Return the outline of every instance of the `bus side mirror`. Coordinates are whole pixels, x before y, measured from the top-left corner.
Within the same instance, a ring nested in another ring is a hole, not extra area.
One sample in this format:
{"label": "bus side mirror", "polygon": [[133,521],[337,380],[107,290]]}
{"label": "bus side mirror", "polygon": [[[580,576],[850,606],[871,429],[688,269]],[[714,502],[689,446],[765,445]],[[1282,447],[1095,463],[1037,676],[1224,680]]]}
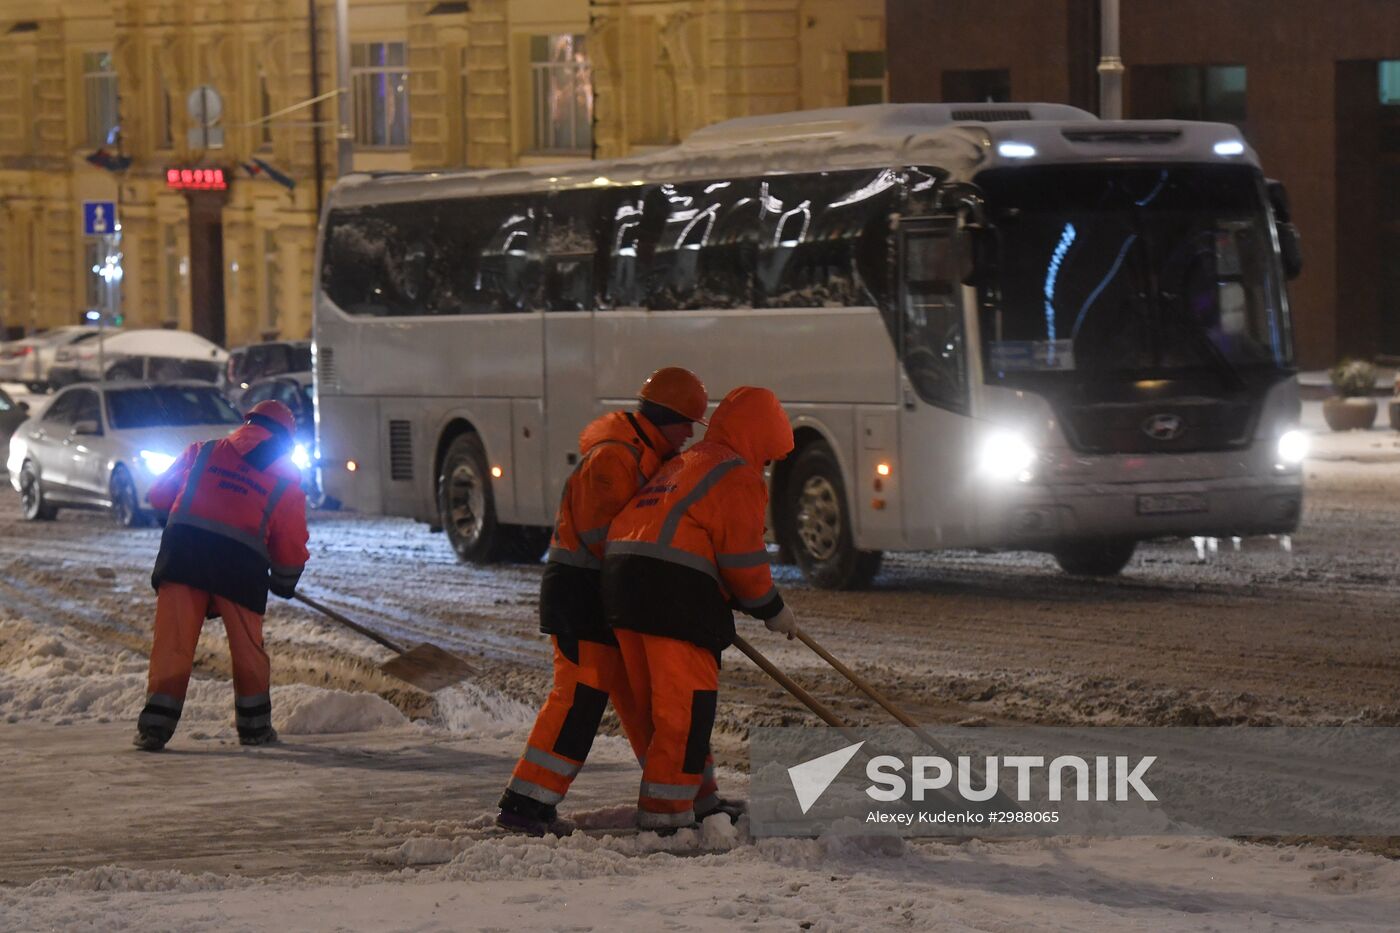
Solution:
{"label": "bus side mirror", "polygon": [[1274,217],[1275,223],[1282,225],[1291,222],[1291,202],[1286,188],[1282,182],[1268,178],[1266,182],[1267,194]]}
{"label": "bus side mirror", "polygon": [[1284,222],[1277,225],[1277,232],[1280,248],[1281,259],[1286,276],[1289,280],[1295,279],[1301,274],[1303,263],[1301,249],[1301,238],[1297,228],[1292,222]]}
{"label": "bus side mirror", "polygon": [[1291,202],[1286,188],[1282,182],[1272,179],[1266,179],[1266,190],[1273,216],[1280,247],[1281,260],[1288,280],[1296,279],[1302,270],[1302,261],[1300,233],[1292,222],[1291,209]]}
{"label": "bus side mirror", "polygon": [[959,230],[956,242],[956,258],[959,277],[963,284],[978,287],[989,284],[995,280],[998,272],[1000,256],[1000,242],[997,230],[993,227],[977,224],[967,224]]}

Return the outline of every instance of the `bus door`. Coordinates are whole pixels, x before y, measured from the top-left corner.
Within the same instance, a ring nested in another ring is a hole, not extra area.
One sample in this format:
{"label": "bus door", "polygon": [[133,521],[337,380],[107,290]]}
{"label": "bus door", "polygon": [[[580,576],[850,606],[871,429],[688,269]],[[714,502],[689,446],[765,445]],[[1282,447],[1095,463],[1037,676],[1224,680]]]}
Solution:
{"label": "bus door", "polygon": [[974,437],[969,382],[969,330],[963,298],[964,290],[957,272],[954,251],[957,222],[953,217],[905,218],[898,225],[898,277],[896,291],[901,396],[899,434],[903,477],[903,505],[906,538],[912,547],[956,546],[971,543],[976,519],[974,479],[969,468]]}
{"label": "bus door", "polygon": [[578,440],[581,430],[598,414],[594,367],[594,313],[597,288],[599,211],[603,195],[599,190],[562,191],[551,196],[545,258],[546,308],[544,331],[545,441],[544,492],[552,521],[565,481],[578,462]]}

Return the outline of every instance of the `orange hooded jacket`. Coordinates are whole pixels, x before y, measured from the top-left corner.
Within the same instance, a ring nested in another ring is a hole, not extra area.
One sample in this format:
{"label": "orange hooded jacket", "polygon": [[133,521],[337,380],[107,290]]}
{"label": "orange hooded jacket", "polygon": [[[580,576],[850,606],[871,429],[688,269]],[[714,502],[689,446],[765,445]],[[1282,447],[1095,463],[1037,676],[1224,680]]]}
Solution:
{"label": "orange hooded jacket", "polygon": [[603,618],[599,587],[607,530],[612,520],[672,452],[671,443],[646,417],[636,412],[612,412],[595,419],[579,434],[580,461],[566,482],[557,515],[541,588],[540,611],[542,633],[615,643]]}
{"label": "orange hooded jacket", "polygon": [[731,604],[756,617],[770,619],[784,607],[772,580],[763,536],[768,497],[763,472],[767,462],[784,458],[793,448],[793,435],[787,415],[771,390],[740,386],[729,393],[718,407],[703,440],[665,465],[613,521],[608,536],[603,589],[608,622],[614,627],[687,640],[718,652],[732,642],[734,631]]}
{"label": "orange hooded jacket", "polygon": [[300,473],[287,456],[291,445],[260,425],[245,424],[226,438],[190,445],[151,489],[149,497],[153,509],[169,512],[151,582],[158,589],[162,582],[180,583],[223,596],[259,614],[265,612],[268,589],[289,596],[308,560],[305,497],[300,485]]}

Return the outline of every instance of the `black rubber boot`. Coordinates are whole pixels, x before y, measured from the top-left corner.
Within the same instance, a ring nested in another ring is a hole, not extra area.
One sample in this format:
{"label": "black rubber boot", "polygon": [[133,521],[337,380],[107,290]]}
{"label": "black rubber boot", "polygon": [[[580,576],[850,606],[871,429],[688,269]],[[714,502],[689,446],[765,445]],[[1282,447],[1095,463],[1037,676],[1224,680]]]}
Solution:
{"label": "black rubber boot", "polygon": [[541,803],[507,788],[499,803],[500,811],[496,819],[497,826],[510,831],[537,837],[553,834],[560,836],[568,835],[574,828],[572,823],[559,818],[556,807]]}
{"label": "black rubber boot", "polygon": [[702,813],[697,811],[696,818],[697,822],[701,823],[710,816],[721,813],[727,816],[732,824],[736,824],[741,816],[747,812],[747,803],[744,801],[719,798],[716,805]]}
{"label": "black rubber boot", "polygon": [[266,730],[255,733],[247,734],[240,733],[239,738],[240,744],[246,746],[261,746],[277,743],[279,739],[276,730],[269,726]]}
{"label": "black rubber boot", "polygon": [[139,730],[133,740],[133,745],[142,751],[155,752],[162,750],[167,743],[169,737],[163,737],[150,730]]}

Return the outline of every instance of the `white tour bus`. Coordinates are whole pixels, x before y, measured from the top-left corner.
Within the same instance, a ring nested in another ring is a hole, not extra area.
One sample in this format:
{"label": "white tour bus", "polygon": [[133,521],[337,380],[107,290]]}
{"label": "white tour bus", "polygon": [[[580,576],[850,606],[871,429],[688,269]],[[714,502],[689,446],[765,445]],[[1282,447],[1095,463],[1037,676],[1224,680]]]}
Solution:
{"label": "white tour bus", "polygon": [[782,551],[819,587],[854,587],[870,581],[885,550],[996,548],[1050,551],[1070,573],[1116,574],[1143,538],[1289,533],[1300,519],[1302,441],[1285,278],[1300,262],[1283,188],[1266,180],[1234,126],[1191,122],[1102,121],[1074,107],[1038,104],[909,104],[837,109],[733,120],[699,131],[676,148],[631,159],[543,168],[347,177],[333,189],[322,226],[314,306],[319,459],[326,493],[364,511],[411,516],[443,529],[461,559],[539,558],[583,425],[604,410],[627,406],[646,375],[661,365],[684,365],[702,377],[715,401],[740,383],[772,387],[792,417],[797,450],[771,470],[771,528]]}

